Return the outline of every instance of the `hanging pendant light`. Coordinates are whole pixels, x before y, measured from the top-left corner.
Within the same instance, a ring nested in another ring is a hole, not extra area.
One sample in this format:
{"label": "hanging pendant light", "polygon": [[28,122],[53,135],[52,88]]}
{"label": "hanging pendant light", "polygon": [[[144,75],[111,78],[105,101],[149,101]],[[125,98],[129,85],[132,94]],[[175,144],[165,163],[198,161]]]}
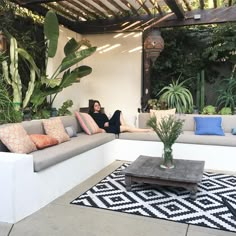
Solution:
{"label": "hanging pendant light", "polygon": [[7,40],[5,36],[1,30],[0,33],[0,53],[4,53],[7,49]]}
{"label": "hanging pendant light", "polygon": [[164,42],[163,38],[162,38],[159,30],[155,29],[151,29],[147,35],[147,36],[144,42],[144,52],[146,53],[146,57],[148,58],[154,63],[157,58],[160,54],[160,53],[164,48]]}

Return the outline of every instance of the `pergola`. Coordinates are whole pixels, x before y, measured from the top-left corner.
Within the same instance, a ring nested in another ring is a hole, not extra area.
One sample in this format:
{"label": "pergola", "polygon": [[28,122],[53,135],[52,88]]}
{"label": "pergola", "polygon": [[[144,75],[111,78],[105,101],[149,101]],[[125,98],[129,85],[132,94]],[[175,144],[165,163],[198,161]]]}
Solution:
{"label": "pergola", "polygon": [[[143,39],[147,38],[148,33],[154,29],[168,27],[185,26],[222,23],[231,22],[236,22],[236,0],[65,0],[10,0],[20,6],[26,8],[43,16],[45,16],[48,10],[54,10],[58,17],[59,23],[75,32],[82,34],[101,34],[108,33],[143,32]],[[143,59],[143,65],[142,106],[144,106],[150,97],[151,84],[150,77],[150,68],[151,62],[147,53],[145,53]],[[156,45],[156,42],[152,41],[151,44]],[[144,40],[144,46],[146,45]]]}
{"label": "pergola", "polygon": [[49,9],[53,9],[56,13],[61,24],[74,31],[83,34],[117,32],[144,31],[151,27],[167,27],[178,26],[195,25],[227,22],[236,21],[236,6],[235,0],[226,0],[222,1],[216,0],[136,0],[58,0],[10,0],[21,6],[36,12],[39,14],[44,16]]}

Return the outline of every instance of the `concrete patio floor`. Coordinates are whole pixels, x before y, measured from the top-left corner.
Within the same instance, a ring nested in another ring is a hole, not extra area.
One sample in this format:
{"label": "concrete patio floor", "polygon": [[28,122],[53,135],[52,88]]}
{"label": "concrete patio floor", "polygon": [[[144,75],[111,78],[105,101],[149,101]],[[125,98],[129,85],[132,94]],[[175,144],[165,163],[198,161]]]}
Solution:
{"label": "concrete patio floor", "polygon": [[37,212],[13,225],[12,224],[0,223],[0,236],[65,236],[63,235],[73,236],[152,236],[156,235],[165,236],[236,236],[236,233],[229,232],[202,227],[195,226],[186,224],[151,218],[98,209],[71,205],[70,202],[110,173],[124,162],[116,161],[95,175],[51,203]]}

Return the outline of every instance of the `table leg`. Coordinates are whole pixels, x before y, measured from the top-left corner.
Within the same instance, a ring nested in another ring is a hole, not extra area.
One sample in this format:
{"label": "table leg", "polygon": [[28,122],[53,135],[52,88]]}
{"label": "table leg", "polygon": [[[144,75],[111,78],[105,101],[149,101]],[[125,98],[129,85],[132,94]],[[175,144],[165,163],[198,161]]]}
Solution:
{"label": "table leg", "polygon": [[131,177],[129,176],[125,176],[125,181],[126,189],[127,191],[131,191],[131,183],[132,185]]}
{"label": "table leg", "polygon": [[198,188],[197,184],[193,186],[190,190],[190,199],[194,201],[195,199],[196,201],[197,196],[197,192]]}

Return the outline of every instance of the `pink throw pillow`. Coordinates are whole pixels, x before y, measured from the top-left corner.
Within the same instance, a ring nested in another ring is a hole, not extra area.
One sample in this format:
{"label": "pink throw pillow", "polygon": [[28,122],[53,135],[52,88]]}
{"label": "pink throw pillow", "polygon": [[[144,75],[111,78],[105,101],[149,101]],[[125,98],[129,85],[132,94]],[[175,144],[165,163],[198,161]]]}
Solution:
{"label": "pink throw pillow", "polygon": [[17,153],[26,154],[34,151],[38,149],[36,147],[35,145],[32,141],[27,133],[21,124],[17,123],[18,124],[14,124],[8,125],[0,129],[0,139],[5,146],[12,152]]}
{"label": "pink throw pillow", "polygon": [[99,133],[100,131],[100,129],[96,123],[90,115],[86,113],[76,112],[75,113],[77,118],[80,124],[80,125],[86,134],[90,135],[92,134]]}
{"label": "pink throw pillow", "polygon": [[40,134],[33,134],[29,135],[31,139],[34,143],[36,145],[37,149],[41,149],[55,145],[59,144],[58,143],[58,140],[55,138],[48,135]]}
{"label": "pink throw pillow", "polygon": [[71,140],[66,132],[62,122],[60,118],[58,117],[55,118],[51,119],[47,119],[43,120],[43,124],[45,131],[46,134],[51,136],[57,139],[58,143],[62,143],[63,142]]}

